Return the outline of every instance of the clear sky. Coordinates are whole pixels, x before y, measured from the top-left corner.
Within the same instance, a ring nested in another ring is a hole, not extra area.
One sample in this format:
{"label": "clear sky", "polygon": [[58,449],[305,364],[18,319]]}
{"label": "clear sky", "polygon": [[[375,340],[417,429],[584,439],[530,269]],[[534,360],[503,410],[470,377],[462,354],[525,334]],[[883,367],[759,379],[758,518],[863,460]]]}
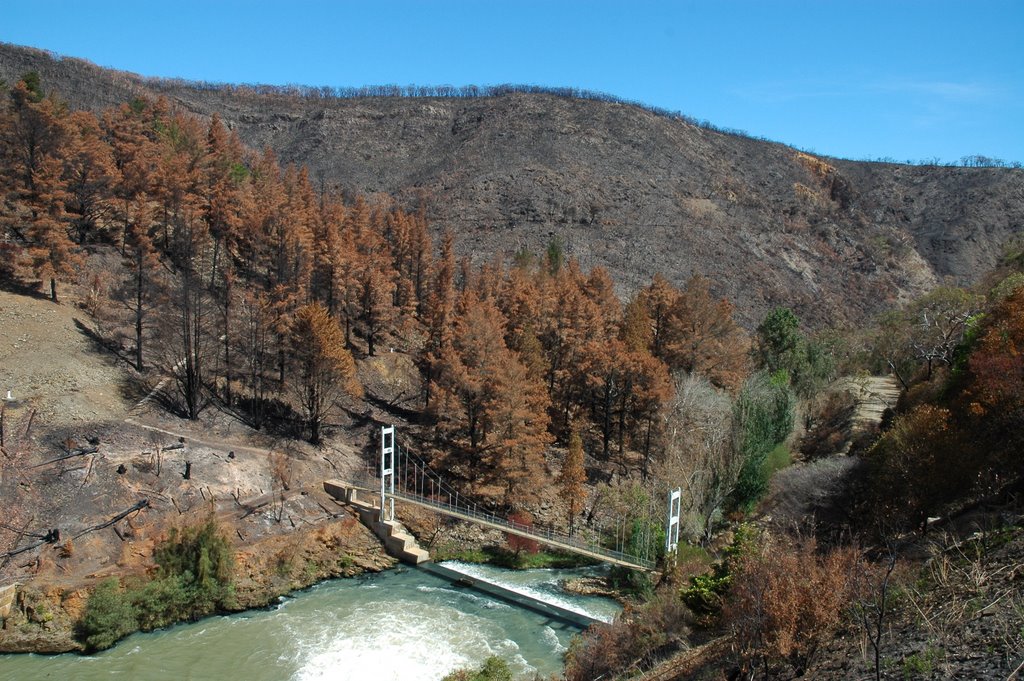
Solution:
{"label": "clear sky", "polygon": [[139,74],[221,82],[345,86],[385,84],[452,85],[517,83],[576,87],[606,92],[824,154],[852,158],[939,159],[945,162],[976,154],[1024,162],[1024,0],[774,0],[674,2],[580,0],[364,1],[191,1],[6,0],[0,14],[0,41],[37,47]]}

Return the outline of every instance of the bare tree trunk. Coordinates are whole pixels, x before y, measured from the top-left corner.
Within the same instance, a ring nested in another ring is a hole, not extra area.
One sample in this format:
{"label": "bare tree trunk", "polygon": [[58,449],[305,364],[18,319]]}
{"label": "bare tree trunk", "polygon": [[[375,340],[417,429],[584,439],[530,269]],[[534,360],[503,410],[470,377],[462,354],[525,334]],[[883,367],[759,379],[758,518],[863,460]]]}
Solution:
{"label": "bare tree trunk", "polygon": [[137,263],[136,290],[135,325],[136,343],[136,370],[140,372],[143,370],[143,267],[141,262]]}

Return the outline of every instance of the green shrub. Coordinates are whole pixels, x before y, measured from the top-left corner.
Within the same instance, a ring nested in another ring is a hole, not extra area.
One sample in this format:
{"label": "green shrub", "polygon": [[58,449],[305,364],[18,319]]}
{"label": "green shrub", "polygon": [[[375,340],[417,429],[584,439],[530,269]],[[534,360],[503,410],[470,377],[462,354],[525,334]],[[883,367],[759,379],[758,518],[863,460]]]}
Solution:
{"label": "green shrub", "polygon": [[148,582],[131,592],[132,599],[140,629],[148,631],[164,627],[183,619],[195,619],[194,615],[198,609],[193,606],[194,595],[181,577],[166,577]]}
{"label": "green shrub", "polygon": [[193,620],[233,606],[232,555],[228,542],[220,533],[215,521],[211,519],[203,525],[178,531],[172,530],[168,539],[158,547],[155,554],[158,570],[155,578],[122,590],[115,578],[101,583],[90,597],[84,614],[78,625],[77,635],[89,652],[108,648],[125,636],[137,630],[151,631],[184,620]]}
{"label": "green shrub", "polygon": [[748,510],[767,492],[770,471],[766,464],[767,456],[777,445],[785,440],[793,426],[795,398],[788,385],[788,377],[781,373],[770,377],[763,373],[757,373],[747,380],[737,400],[734,415],[734,423],[738,433],[738,443],[743,462],[731,499],[732,508]]}
{"label": "green shrub", "polygon": [[232,571],[233,567],[233,556],[227,539],[221,534],[215,521],[211,518],[203,525],[179,531],[172,529],[169,539],[157,549],[156,554],[160,578],[176,580],[177,584],[168,584],[165,588],[173,608],[173,601],[181,596],[184,600],[183,618],[191,619],[208,614],[216,610],[230,607],[233,601]]}
{"label": "green shrub", "polygon": [[614,589],[643,601],[649,600],[654,591],[654,584],[649,574],[645,572],[620,566],[612,566],[609,573],[609,581]]}
{"label": "green shrub", "polygon": [[776,472],[789,466],[792,461],[792,455],[788,447],[783,443],[778,443],[768,454],[765,461],[766,473],[769,478]]}
{"label": "green shrub", "polygon": [[754,358],[759,368],[772,375],[784,375],[786,384],[802,397],[810,397],[835,373],[835,363],[830,349],[821,343],[805,338],[799,329],[800,322],[791,309],[779,307],[769,312],[758,327],[755,341]]}
{"label": "green shrub", "polygon": [[512,681],[512,674],[506,662],[497,656],[492,656],[487,658],[482,666],[476,670],[456,670],[445,676],[442,681]]}
{"label": "green shrub", "polygon": [[691,577],[691,584],[682,590],[681,596],[683,601],[695,614],[700,616],[717,615],[721,608],[723,598],[727,593],[731,582],[731,578],[723,563],[718,563],[713,572]]}
{"label": "green shrub", "polygon": [[723,602],[729,591],[732,581],[732,570],[737,561],[759,541],[760,537],[755,528],[748,524],[742,523],[735,528],[733,540],[725,550],[722,559],[715,564],[710,572],[691,577],[689,586],[682,589],[680,595],[683,602],[706,623],[717,617],[721,610]]}
{"label": "green shrub", "polygon": [[83,643],[87,652],[102,650],[110,647],[119,640],[138,629],[136,614],[130,595],[121,589],[117,578],[110,578],[100,583],[88,600],[84,614],[78,623],[76,635]]}
{"label": "green shrub", "polygon": [[927,678],[931,677],[937,665],[941,661],[942,655],[941,650],[930,647],[920,653],[915,653],[903,659],[901,666],[902,677],[907,681],[919,678]]}

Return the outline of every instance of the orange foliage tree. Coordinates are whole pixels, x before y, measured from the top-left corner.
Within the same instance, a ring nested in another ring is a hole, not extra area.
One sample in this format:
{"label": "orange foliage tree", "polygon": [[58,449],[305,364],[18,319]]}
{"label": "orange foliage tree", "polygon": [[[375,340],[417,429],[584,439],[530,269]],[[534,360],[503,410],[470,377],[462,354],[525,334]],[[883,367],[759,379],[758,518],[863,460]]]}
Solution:
{"label": "orange foliage tree", "polygon": [[1007,476],[1024,476],[1024,409],[1024,287],[1020,287],[997,304],[988,315],[987,323],[968,361],[964,406],[968,426],[984,443],[980,450],[986,452],[986,458],[979,462],[979,474],[987,484],[999,486],[1001,476],[1008,483]]}
{"label": "orange foliage tree", "polygon": [[573,432],[570,437],[568,449],[564,459],[558,479],[559,495],[566,505],[569,534],[573,534],[575,527],[575,521],[582,508],[585,501],[585,483],[587,478],[584,463],[584,453],[582,440],[577,432]]}
{"label": "orange foliage tree", "polygon": [[291,332],[292,358],[296,365],[293,388],[303,409],[311,443],[320,444],[322,437],[322,427],[341,395],[361,396],[362,389],[357,380],[355,366],[351,355],[344,347],[341,331],[336,321],[330,317],[325,307],[318,303],[302,306],[296,313]]}
{"label": "orange foliage tree", "polygon": [[714,385],[737,391],[748,372],[749,337],[733,318],[734,305],[724,299],[715,300],[711,295],[708,280],[695,274],[669,309],[665,323],[663,347],[664,357],[670,368],[705,375]]}

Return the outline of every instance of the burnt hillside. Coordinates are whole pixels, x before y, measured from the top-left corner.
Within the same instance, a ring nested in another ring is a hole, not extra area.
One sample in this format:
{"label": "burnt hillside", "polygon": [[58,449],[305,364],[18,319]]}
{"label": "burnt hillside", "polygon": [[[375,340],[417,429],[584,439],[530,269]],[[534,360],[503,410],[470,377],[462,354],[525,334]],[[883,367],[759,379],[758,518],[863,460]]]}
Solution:
{"label": "burnt hillside", "polygon": [[695,272],[711,278],[717,294],[733,299],[745,324],[752,327],[770,307],[786,303],[811,326],[857,321],[946,279],[965,284],[992,266],[1005,240],[1024,229],[1024,173],[1021,169],[940,167],[856,162],[815,157],[782,145],[720,132],[621,103],[517,92],[487,97],[321,97],[153,80],[26,48],[0,44],[0,78],[10,83],[31,69],[40,73],[44,89],[57,91],[74,107],[98,109],[141,96],[165,96],[186,110],[205,116],[217,113],[249,146],[273,148],[282,161],[306,164],[317,181],[356,193],[393,195],[413,206],[424,199],[435,230],[453,229],[459,250],[482,262],[496,252],[541,251],[554,236],[586,267],[604,265],[625,293],[644,283],[658,270],[678,285]]}

